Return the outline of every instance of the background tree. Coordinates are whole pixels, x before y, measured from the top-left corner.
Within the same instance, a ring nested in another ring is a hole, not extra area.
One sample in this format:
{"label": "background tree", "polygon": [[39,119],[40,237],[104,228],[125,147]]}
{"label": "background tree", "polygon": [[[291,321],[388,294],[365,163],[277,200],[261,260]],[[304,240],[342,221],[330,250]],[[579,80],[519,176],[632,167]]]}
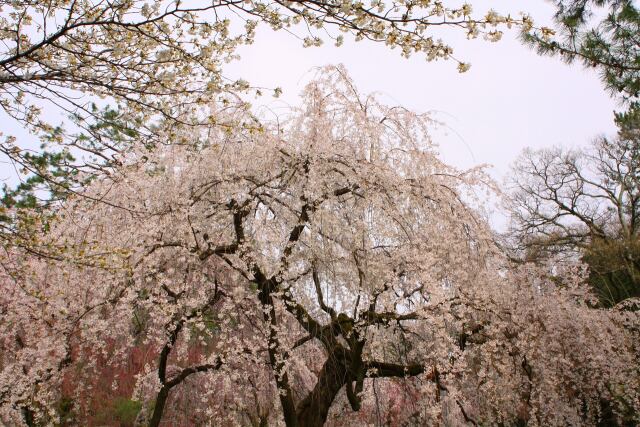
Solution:
{"label": "background tree", "polygon": [[635,107],[623,114],[617,114],[618,136],[613,139],[603,137],[596,140],[588,150],[563,150],[559,148],[536,151],[525,151],[513,167],[513,192],[510,202],[515,234],[530,257],[559,253],[582,258],[591,268],[591,283],[604,306],[611,306],[627,298],[640,296],[638,238],[640,205],[640,111]]}
{"label": "background tree", "polygon": [[[15,220],[15,216],[18,211],[27,209],[33,212],[40,212],[46,209],[53,211],[56,205],[67,197],[85,187],[94,176],[86,173],[76,163],[74,148],[82,145],[87,150],[92,149],[93,155],[84,157],[84,163],[87,167],[97,170],[111,167],[118,162],[117,158],[111,157],[100,151],[100,145],[107,144],[114,148],[131,144],[138,134],[129,128],[121,119],[119,112],[107,107],[100,111],[95,104],[92,108],[98,118],[97,122],[85,123],[87,130],[73,135],[73,141],[69,141],[66,147],[59,147],[56,142],[60,140],[64,131],[62,127],[51,128],[41,138],[40,151],[26,150],[13,157],[19,181],[16,185],[3,184],[0,206],[1,211],[0,220],[6,226]],[[10,157],[11,153],[5,152],[3,147],[0,152]],[[72,118],[78,124],[79,118]]]}
{"label": "background tree", "polygon": [[555,17],[556,27],[559,32],[559,37],[553,37],[549,29],[536,29],[523,31],[523,40],[542,54],[559,56],[564,60],[570,63],[577,60],[587,67],[594,67],[599,71],[606,88],[614,94],[618,94],[628,101],[637,101],[640,93],[640,44],[638,36],[640,29],[640,14],[634,0],[555,0],[556,12]]}

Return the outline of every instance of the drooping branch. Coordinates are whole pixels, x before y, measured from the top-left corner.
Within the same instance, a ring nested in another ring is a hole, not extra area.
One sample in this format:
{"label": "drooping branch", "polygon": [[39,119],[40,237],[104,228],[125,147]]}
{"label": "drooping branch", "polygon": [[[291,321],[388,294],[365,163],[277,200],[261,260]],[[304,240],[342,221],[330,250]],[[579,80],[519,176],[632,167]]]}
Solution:
{"label": "drooping branch", "polygon": [[378,324],[388,324],[392,322],[398,322],[410,320],[418,320],[424,318],[419,313],[413,312],[408,313],[404,314],[399,314],[395,312],[386,312],[378,313],[374,311],[367,311],[360,314],[360,318],[363,319],[363,325],[368,326]]}
{"label": "drooping branch", "polygon": [[223,364],[221,357],[217,357],[214,363],[210,364],[206,364],[198,365],[190,367],[184,369],[177,375],[165,383],[168,388],[172,388],[176,386],[186,379],[189,376],[195,373],[211,371],[212,370],[218,370]]}
{"label": "drooping branch", "polygon": [[[420,364],[403,365],[376,361],[365,361],[364,364],[368,374],[367,374],[369,378],[382,378],[395,377],[402,378],[410,376],[415,376],[425,373],[425,367]],[[435,379],[435,369],[427,377],[427,379]]]}
{"label": "drooping branch", "polygon": [[332,319],[335,319],[337,315],[335,311],[332,307],[327,306],[324,300],[321,284],[317,270],[314,265],[312,272],[312,277],[314,284],[317,296],[318,302],[322,310],[328,314],[329,314]]}

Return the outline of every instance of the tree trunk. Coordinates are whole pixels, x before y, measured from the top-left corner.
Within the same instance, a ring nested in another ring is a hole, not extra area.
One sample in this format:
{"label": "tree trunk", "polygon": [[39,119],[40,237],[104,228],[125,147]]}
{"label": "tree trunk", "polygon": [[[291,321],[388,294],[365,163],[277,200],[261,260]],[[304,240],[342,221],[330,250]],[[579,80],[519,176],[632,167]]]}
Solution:
{"label": "tree trunk", "polygon": [[325,424],[329,410],[335,397],[346,382],[347,378],[347,362],[345,354],[338,354],[334,353],[329,356],[318,376],[318,381],[314,389],[298,406],[297,415],[298,425],[308,427],[321,427]]}
{"label": "tree trunk", "polygon": [[33,413],[28,407],[23,407],[22,410],[23,416],[25,423],[28,427],[32,427],[35,426],[34,418]]}
{"label": "tree trunk", "polygon": [[149,423],[149,427],[158,427],[162,418],[163,413],[164,409],[169,393],[170,388],[164,385],[160,390],[157,396],[155,403],[152,417]]}

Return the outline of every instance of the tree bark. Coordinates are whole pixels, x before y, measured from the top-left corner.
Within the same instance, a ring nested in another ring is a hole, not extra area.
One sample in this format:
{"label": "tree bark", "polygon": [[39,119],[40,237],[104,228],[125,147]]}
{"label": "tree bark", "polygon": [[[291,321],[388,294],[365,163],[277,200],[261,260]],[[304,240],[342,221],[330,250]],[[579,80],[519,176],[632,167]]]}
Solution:
{"label": "tree bark", "polygon": [[318,376],[318,381],[312,392],[303,400],[299,404],[297,413],[298,425],[308,427],[321,427],[325,424],[329,410],[335,397],[346,382],[348,373],[346,355],[343,351],[331,353],[329,356]]}
{"label": "tree bark", "polygon": [[169,393],[170,388],[164,385],[160,390],[157,396],[155,403],[152,417],[149,423],[149,427],[158,427],[162,418],[163,413],[164,409]]}

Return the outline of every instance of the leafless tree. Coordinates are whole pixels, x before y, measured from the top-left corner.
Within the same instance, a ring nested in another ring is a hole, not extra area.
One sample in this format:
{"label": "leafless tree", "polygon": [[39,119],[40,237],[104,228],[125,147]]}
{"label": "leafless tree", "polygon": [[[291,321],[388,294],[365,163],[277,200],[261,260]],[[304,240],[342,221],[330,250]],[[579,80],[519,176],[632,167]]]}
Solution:
{"label": "leafless tree", "polygon": [[[537,151],[526,150],[515,163],[511,182],[512,188],[509,206],[512,217],[512,232],[516,237],[518,249],[525,251],[528,257],[535,258],[552,254],[574,257],[580,256],[591,266],[593,274],[609,276],[615,271],[624,270],[630,277],[631,282],[635,283],[639,265],[637,255],[640,207],[640,134],[638,125],[640,116],[634,108],[627,113],[617,115],[619,130],[616,138],[599,137],[586,149],[569,150],[556,147]],[[633,291],[627,297],[637,293],[638,285],[632,285]],[[611,303],[622,298],[612,298]]]}

